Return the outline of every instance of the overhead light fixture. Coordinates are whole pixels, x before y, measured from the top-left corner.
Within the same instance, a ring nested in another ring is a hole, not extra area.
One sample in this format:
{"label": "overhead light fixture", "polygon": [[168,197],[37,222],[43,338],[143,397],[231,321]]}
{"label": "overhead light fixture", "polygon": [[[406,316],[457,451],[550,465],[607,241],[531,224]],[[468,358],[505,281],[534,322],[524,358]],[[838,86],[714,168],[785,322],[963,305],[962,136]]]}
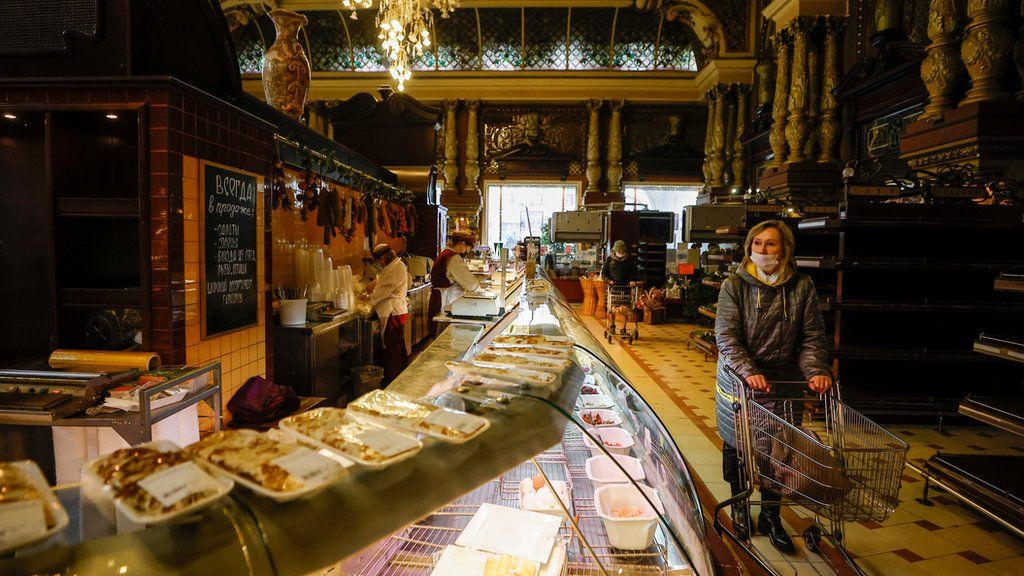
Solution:
{"label": "overhead light fixture", "polygon": [[118,115],[113,113],[107,113],[105,116],[107,119],[114,120],[118,119]]}
{"label": "overhead light fixture", "polygon": [[15,120],[18,118],[15,114],[7,112],[9,113],[3,113],[4,118],[10,120]]}
{"label": "overhead light fixture", "polygon": [[[432,20],[431,6],[439,11],[442,18],[447,18],[459,5],[459,0],[380,0],[376,21],[376,25],[379,31],[378,36],[385,54],[389,61],[388,70],[392,78],[398,82],[397,91],[404,91],[405,82],[411,78],[410,62],[420,56],[431,46],[432,42],[430,29]],[[351,11],[351,18],[356,19],[356,9],[370,9],[374,0],[342,0],[343,7]]]}

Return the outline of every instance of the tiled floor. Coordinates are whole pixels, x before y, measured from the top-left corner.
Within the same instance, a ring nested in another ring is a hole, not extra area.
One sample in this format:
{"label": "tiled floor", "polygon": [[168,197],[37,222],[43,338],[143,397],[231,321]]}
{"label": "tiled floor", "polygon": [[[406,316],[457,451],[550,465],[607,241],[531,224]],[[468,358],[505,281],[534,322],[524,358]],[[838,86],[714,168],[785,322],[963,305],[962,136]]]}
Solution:
{"label": "tiled floor", "polygon": [[[879,576],[919,575],[1024,575],[1024,543],[942,493],[932,492],[934,505],[928,507],[915,500],[921,496],[922,479],[909,470],[903,480],[900,506],[884,523],[858,522],[846,525],[846,546],[866,573]],[[720,500],[728,496],[728,486],[721,478],[721,442],[716,434],[714,406],[715,360],[705,362],[703,353],[686,349],[685,341],[693,326],[678,324],[640,325],[641,339],[630,345],[617,340],[612,344],[601,342],[666,424],[693,469]],[[909,459],[923,461],[939,450],[951,453],[972,453],[983,449],[995,453],[1021,451],[1019,437],[989,427],[945,427],[941,433],[935,425],[891,425],[889,429],[910,444]],[[818,556],[803,549],[795,556],[785,559],[758,536],[754,544],[785,574],[833,574]],[[600,340],[604,327],[592,318],[584,320]],[[800,508],[784,516],[790,524],[802,521]]]}

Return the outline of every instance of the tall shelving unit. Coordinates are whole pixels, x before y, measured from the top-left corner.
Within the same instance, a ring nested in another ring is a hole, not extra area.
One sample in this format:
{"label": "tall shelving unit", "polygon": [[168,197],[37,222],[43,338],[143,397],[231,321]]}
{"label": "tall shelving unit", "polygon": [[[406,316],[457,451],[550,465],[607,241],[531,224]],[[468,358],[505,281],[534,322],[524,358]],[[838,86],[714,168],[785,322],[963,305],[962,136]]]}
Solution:
{"label": "tall shelving unit", "polygon": [[1022,374],[1020,368],[972,351],[975,339],[982,333],[1008,334],[1024,320],[1024,296],[995,291],[995,280],[1003,274],[1024,272],[1024,255],[1019,248],[1024,226],[1024,207],[974,204],[896,204],[852,202],[836,217],[808,219],[798,224],[802,240],[817,235],[816,241],[806,243],[796,260],[801,271],[811,271],[822,279],[818,284],[820,296],[833,321],[834,367],[846,390],[846,399],[861,410],[876,417],[944,417],[957,414],[959,401],[968,393],[1009,394],[1020,389]]}

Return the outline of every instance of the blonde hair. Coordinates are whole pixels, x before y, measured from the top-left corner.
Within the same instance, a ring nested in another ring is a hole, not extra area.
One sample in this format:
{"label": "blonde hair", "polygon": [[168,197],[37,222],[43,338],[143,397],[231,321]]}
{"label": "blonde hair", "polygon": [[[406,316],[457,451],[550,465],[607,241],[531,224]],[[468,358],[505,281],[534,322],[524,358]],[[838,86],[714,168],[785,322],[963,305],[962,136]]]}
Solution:
{"label": "blonde hair", "polygon": [[751,262],[750,257],[753,239],[760,234],[769,229],[774,229],[778,231],[782,243],[780,259],[779,281],[784,282],[790,278],[796,269],[794,254],[795,250],[795,238],[789,227],[782,220],[769,220],[760,223],[751,228],[744,241],[744,257],[741,267],[746,268]]}

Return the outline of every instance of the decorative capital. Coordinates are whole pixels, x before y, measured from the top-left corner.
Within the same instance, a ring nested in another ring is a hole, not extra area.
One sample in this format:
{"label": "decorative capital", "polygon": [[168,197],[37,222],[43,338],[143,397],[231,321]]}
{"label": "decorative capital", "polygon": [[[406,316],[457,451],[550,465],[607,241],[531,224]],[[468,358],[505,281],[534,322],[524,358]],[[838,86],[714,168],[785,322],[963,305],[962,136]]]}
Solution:
{"label": "decorative capital", "polygon": [[478,110],[481,104],[481,100],[477,99],[470,100],[465,100],[464,105],[467,110],[474,111]]}
{"label": "decorative capital", "polygon": [[620,112],[625,104],[625,100],[609,100],[609,107],[610,111],[614,113],[616,112]]}
{"label": "decorative capital", "polygon": [[443,105],[448,112],[454,112],[457,108],[459,103],[459,99],[446,99],[442,101]]}
{"label": "decorative capital", "polygon": [[[841,16],[828,16],[824,18],[824,28],[827,36],[835,36],[843,32],[846,28],[848,23],[848,18]],[[947,0],[953,2],[956,0]]]}
{"label": "decorative capital", "polygon": [[588,111],[593,112],[600,110],[603,105],[604,101],[599,99],[588,99],[585,103]]}

